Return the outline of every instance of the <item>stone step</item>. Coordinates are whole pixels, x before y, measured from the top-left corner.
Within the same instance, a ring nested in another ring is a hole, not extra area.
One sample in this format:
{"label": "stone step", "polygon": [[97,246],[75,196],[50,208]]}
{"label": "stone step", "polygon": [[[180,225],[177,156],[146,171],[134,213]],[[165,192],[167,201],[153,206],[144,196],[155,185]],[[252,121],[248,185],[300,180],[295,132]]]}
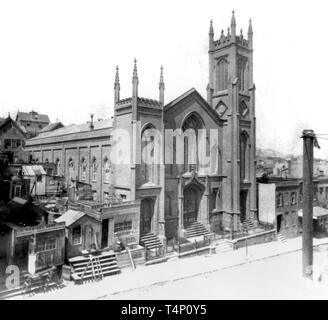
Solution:
{"label": "stone step", "polygon": [[186,227],[187,237],[190,238],[196,237],[198,236],[209,235],[210,233],[208,229],[203,225],[199,222],[196,221],[187,226]]}
{"label": "stone step", "polygon": [[162,246],[162,244],[158,237],[152,232],[148,232],[150,233],[142,234],[140,238],[140,243],[148,249],[154,249],[158,248]]}

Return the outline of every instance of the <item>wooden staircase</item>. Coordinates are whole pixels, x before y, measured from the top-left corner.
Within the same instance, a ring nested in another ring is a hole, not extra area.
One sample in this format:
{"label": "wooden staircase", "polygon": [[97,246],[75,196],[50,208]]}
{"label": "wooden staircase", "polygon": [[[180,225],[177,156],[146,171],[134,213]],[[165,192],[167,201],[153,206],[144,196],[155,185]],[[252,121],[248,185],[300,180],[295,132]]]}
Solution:
{"label": "wooden staircase", "polygon": [[118,266],[115,253],[105,253],[97,255],[80,256],[69,259],[70,264],[73,268],[72,276],[73,280],[77,283],[82,283],[87,280],[100,280],[104,277],[120,273],[120,269]]}
{"label": "wooden staircase", "polygon": [[192,223],[185,227],[186,233],[187,231],[187,238],[192,238],[200,236],[210,235],[210,233],[209,231],[204,225],[197,221],[192,222]]}
{"label": "wooden staircase", "polygon": [[140,235],[140,244],[146,248],[147,249],[154,249],[159,248],[163,245],[162,244],[158,237],[153,232],[149,232]]}

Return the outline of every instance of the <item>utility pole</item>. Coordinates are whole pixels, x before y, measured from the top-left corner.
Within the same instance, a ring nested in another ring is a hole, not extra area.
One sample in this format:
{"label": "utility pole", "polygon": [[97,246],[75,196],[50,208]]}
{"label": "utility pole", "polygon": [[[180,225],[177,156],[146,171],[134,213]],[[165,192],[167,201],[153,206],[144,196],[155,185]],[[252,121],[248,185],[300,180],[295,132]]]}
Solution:
{"label": "utility pole", "polygon": [[302,135],[303,141],[303,205],[302,228],[302,250],[303,272],[304,277],[312,279],[313,257],[313,147],[316,142],[316,138],[313,130],[304,130]]}

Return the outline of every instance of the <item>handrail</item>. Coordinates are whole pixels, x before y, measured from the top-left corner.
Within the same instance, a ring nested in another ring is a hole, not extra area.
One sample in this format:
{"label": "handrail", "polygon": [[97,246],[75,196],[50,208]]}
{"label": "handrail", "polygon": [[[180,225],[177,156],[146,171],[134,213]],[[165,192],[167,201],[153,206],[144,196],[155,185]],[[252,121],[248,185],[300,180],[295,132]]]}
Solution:
{"label": "handrail", "polygon": [[132,256],[130,249],[127,247],[126,250],[128,254],[129,258],[132,268],[132,270],[135,270],[136,268],[135,263]]}

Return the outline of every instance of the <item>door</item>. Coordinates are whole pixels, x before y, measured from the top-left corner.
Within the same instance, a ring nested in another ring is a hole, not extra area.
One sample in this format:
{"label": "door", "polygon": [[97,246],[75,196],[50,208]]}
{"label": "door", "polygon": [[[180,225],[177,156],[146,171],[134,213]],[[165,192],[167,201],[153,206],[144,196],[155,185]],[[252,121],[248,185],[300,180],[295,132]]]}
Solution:
{"label": "door", "polygon": [[140,211],[141,209],[140,216],[140,233],[142,234],[150,232],[152,228],[151,227],[153,214],[154,208],[154,200],[150,199],[145,199],[141,201],[141,206]]}
{"label": "door", "polygon": [[101,246],[102,248],[106,248],[108,245],[108,229],[109,219],[104,219],[102,222],[102,235]]}
{"label": "door", "polygon": [[282,218],[282,214],[281,214],[277,216],[277,232],[280,232],[281,230]]}
{"label": "door", "polygon": [[91,225],[86,225],[85,228],[84,249],[84,250],[88,250],[93,248],[94,250],[95,242],[93,236],[93,229]]}
{"label": "door", "polygon": [[183,222],[185,228],[193,222],[197,221],[198,211],[200,199],[200,193],[196,188],[190,187],[184,190],[184,203]]}
{"label": "door", "polygon": [[240,214],[241,214],[240,218],[242,222],[246,220],[247,204],[247,190],[242,190],[240,193]]}

